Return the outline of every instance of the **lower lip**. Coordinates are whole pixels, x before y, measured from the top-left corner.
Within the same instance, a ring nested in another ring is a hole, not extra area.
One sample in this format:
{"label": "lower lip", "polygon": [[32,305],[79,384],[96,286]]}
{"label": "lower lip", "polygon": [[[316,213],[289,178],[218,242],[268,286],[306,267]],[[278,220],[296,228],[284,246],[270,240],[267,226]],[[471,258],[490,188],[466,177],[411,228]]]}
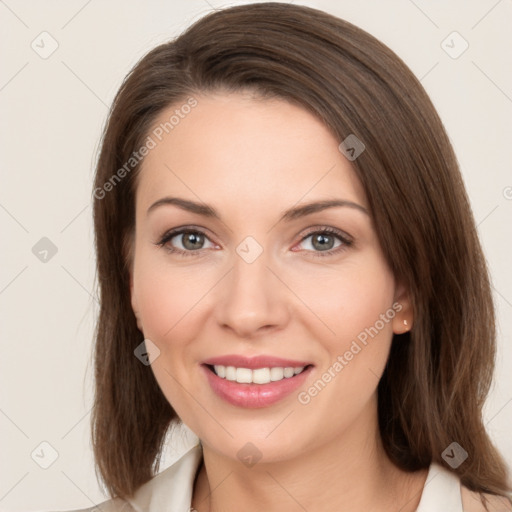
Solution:
{"label": "lower lip", "polygon": [[295,376],[266,384],[242,384],[219,377],[205,365],[201,365],[203,370],[213,391],[220,397],[229,403],[238,407],[251,408],[261,408],[269,406],[285,398],[302,385],[313,367],[310,366]]}

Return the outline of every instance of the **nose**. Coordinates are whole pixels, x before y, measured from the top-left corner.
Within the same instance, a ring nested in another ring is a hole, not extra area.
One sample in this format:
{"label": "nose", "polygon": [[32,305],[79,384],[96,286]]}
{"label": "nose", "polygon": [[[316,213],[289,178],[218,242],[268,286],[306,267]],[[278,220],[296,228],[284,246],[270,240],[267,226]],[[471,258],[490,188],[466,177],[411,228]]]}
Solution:
{"label": "nose", "polygon": [[253,338],[265,333],[269,333],[283,329],[289,321],[289,301],[287,301],[287,290],[268,266],[268,262],[264,252],[256,261],[249,263],[237,255],[234,256],[234,266],[232,270],[223,281],[222,286],[217,290],[219,295],[216,302],[215,311],[216,320],[222,329],[229,330],[241,338]]}

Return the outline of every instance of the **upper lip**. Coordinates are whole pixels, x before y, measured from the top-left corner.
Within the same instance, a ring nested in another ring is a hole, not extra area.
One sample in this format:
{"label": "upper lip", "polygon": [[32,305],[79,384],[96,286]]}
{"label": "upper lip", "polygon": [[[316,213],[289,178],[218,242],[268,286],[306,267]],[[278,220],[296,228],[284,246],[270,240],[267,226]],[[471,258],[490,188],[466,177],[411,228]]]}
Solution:
{"label": "upper lip", "polygon": [[203,364],[208,365],[214,365],[231,366],[239,368],[243,368],[254,369],[272,367],[304,367],[311,364],[311,362],[288,359],[267,355],[261,355],[250,357],[240,355],[232,354],[231,355],[227,355],[210,358],[204,361]]}

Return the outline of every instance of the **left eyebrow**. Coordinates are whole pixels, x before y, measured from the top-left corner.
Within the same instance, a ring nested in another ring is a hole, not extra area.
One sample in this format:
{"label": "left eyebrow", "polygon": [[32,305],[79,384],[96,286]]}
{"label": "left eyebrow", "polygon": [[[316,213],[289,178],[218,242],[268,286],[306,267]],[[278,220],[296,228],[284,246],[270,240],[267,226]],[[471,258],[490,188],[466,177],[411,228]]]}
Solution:
{"label": "left eyebrow", "polygon": [[[349,207],[357,210],[369,215],[368,210],[360,204],[347,200],[340,200],[326,200],[313,202],[290,208],[282,214],[280,221],[291,221],[321,211],[331,208],[340,207]],[[164,205],[174,205],[180,208],[202,216],[219,219],[220,221],[220,216],[216,210],[212,206],[186,199],[174,197],[164,197],[151,205],[148,209],[148,213],[157,208]]]}
{"label": "left eyebrow", "polygon": [[282,215],[281,220],[290,221],[330,208],[339,207],[350,207],[369,215],[369,213],[367,209],[361,205],[351,201],[345,200],[324,200],[326,201],[321,201],[309,203],[289,209]]}

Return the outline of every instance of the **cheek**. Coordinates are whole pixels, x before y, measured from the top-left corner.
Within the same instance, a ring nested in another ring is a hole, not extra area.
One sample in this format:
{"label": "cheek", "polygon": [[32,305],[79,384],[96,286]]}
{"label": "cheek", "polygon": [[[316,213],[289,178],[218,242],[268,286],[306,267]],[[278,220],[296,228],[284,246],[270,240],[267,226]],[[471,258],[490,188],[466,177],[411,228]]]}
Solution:
{"label": "cheek", "polygon": [[309,273],[308,280],[303,279],[300,292],[316,316],[309,324],[309,329],[320,343],[324,355],[321,366],[318,370],[315,389],[304,390],[307,395],[314,398],[317,406],[328,408],[335,406],[333,413],[341,423],[347,421],[342,415],[356,415],[374,394],[380,377],[386,364],[393,335],[393,319],[396,313],[393,307],[394,289],[394,277],[378,252],[369,252],[335,269],[323,270],[323,275]]}
{"label": "cheek", "polygon": [[188,321],[201,311],[201,298],[205,296],[210,286],[208,280],[199,272],[194,272],[186,268],[172,267],[165,262],[165,258],[155,258],[152,254],[146,255],[142,254],[136,261],[134,267],[134,292],[137,302],[138,314],[142,322],[145,336],[150,339],[154,339],[164,343],[166,339],[176,338],[175,333],[186,325],[190,336],[194,334],[189,330],[199,323]]}
{"label": "cheek", "polygon": [[[386,364],[393,335],[393,321],[397,305],[393,308],[394,280],[390,271],[380,258],[373,257],[368,259],[361,267],[349,269],[335,280],[333,295],[337,306],[329,305],[329,312],[333,328],[336,334],[328,345],[329,361],[325,370],[338,374],[335,396],[331,396],[333,403],[339,402],[343,410],[355,411],[373,395]],[[339,364],[332,368],[335,361]]]}
{"label": "cheek", "polygon": [[[392,333],[391,319],[394,314],[392,307],[394,294],[394,277],[378,251],[367,251],[352,260],[348,260],[336,267],[328,267],[306,272],[295,272],[293,288],[313,314],[315,322],[310,325],[327,342],[331,350],[341,350],[361,333],[360,338],[364,338],[364,332],[376,325],[386,338]],[[387,314],[386,320],[382,326],[382,316]]]}
{"label": "cheek", "polygon": [[207,286],[198,274],[189,272],[182,268],[172,268],[152,253],[145,253],[136,256],[133,276],[134,292],[136,296],[138,315],[142,323],[144,338],[153,341],[160,351],[157,358],[151,363],[151,369],[161,389],[168,401],[185,422],[190,418],[190,404],[189,395],[182,392],[183,386],[194,395],[198,394],[194,382],[190,382],[187,370],[194,364],[197,354],[189,349],[192,341],[198,337],[203,322],[200,317],[204,314],[201,299],[207,291]]}
{"label": "cheek", "polygon": [[371,386],[376,385],[377,381],[374,376],[380,376],[386,363],[393,334],[392,321],[396,311],[393,307],[394,281],[390,272],[383,265],[377,264],[368,266],[364,272],[354,273],[354,281],[348,294],[344,296],[343,310],[336,325],[344,334],[342,347],[344,359],[351,367],[346,369],[350,379],[360,382],[367,381]]}
{"label": "cheek", "polygon": [[358,259],[357,264],[345,266],[332,273],[325,294],[316,292],[312,299],[317,307],[318,314],[334,333],[329,334],[324,328],[323,346],[327,353],[323,366],[319,368],[318,377],[312,388],[306,389],[303,403],[314,397],[315,407],[326,408],[332,411],[332,417],[336,424],[345,424],[353,420],[363,409],[374,394],[379,381],[386,364],[393,335],[392,321],[397,311],[397,304],[393,308],[394,288],[394,277],[384,261],[378,253],[370,253],[364,258]]}
{"label": "cheek", "polygon": [[394,315],[393,304],[394,289],[392,276],[382,268],[367,267],[363,272],[353,272],[349,279],[345,280],[345,286],[340,286],[339,307],[336,316],[335,311],[330,311],[335,321],[335,329],[343,334],[344,340],[358,341],[365,346],[369,336],[373,339],[384,341],[392,336],[392,325],[391,321]]}

